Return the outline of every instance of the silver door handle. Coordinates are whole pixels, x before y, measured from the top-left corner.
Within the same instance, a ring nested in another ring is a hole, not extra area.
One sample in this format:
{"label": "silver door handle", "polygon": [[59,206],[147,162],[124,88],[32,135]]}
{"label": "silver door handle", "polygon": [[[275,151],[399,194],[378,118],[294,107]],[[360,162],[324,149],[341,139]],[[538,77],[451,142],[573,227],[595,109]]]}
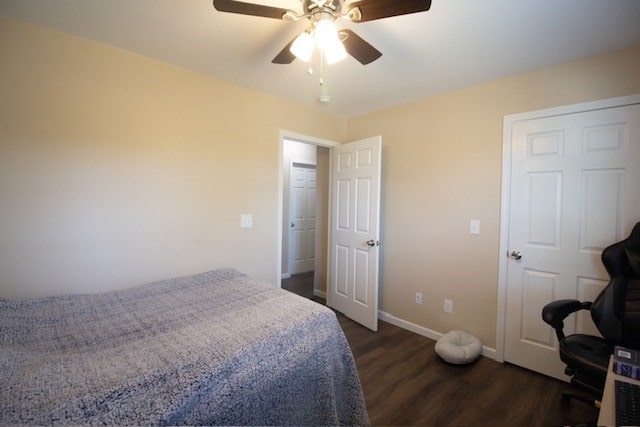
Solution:
{"label": "silver door handle", "polygon": [[380,244],[380,242],[378,241],[373,240],[375,239],[371,239],[367,241],[366,244],[371,247],[375,246],[379,246]]}
{"label": "silver door handle", "polygon": [[509,256],[513,259],[517,261],[521,259],[522,257],[522,253],[519,251],[512,251]]}

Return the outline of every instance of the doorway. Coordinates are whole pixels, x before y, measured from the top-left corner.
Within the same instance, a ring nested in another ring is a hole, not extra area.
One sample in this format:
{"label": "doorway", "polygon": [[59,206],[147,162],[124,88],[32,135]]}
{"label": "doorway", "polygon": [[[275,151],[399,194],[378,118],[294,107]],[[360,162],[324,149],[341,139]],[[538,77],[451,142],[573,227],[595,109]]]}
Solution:
{"label": "doorway", "polygon": [[[280,288],[285,270],[283,250],[289,246],[283,243],[285,232],[291,225],[285,224],[284,187],[284,148],[287,140],[316,145],[317,197],[316,213],[317,217],[316,246],[314,268],[314,295],[323,297],[330,308],[335,309],[376,332],[378,324],[378,308],[380,241],[380,195],[382,136],[377,136],[342,144],[281,131],[280,146],[280,176],[277,267]],[[329,252],[329,241],[333,247]]]}
{"label": "doorway", "polygon": [[[280,224],[279,241],[281,245],[278,264],[280,281],[279,286],[309,299],[326,304],[327,264],[328,238],[329,187],[331,148],[340,144],[334,142],[288,132],[282,130],[280,140],[281,155],[280,192]],[[292,191],[298,195],[291,197]]]}

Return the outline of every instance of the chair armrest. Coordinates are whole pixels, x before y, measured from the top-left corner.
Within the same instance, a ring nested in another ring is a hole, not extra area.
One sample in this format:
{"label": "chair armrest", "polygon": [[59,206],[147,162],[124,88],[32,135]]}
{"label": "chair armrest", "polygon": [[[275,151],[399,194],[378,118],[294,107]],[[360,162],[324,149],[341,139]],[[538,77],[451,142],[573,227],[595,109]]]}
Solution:
{"label": "chair armrest", "polygon": [[547,304],[543,307],[542,316],[543,321],[552,326],[555,330],[559,341],[565,338],[563,331],[563,323],[564,319],[574,312],[585,309],[590,310],[592,303],[590,302],[583,302],[576,300],[564,299],[566,300],[558,300]]}
{"label": "chair armrest", "polygon": [[582,302],[577,300],[565,299],[563,300],[559,300],[546,304],[543,308],[542,313],[542,317],[544,321],[552,326],[556,323],[561,322],[569,315],[574,312],[584,309],[590,309],[592,302]]}

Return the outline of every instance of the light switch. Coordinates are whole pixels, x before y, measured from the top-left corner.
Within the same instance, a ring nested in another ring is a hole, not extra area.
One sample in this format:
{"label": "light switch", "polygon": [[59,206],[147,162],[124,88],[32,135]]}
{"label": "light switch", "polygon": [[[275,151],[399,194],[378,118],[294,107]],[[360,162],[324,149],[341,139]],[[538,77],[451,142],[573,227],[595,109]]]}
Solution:
{"label": "light switch", "polygon": [[480,221],[478,220],[470,220],[470,234],[476,235],[480,234]]}
{"label": "light switch", "polygon": [[240,227],[243,228],[252,228],[253,224],[253,215],[249,214],[242,214],[240,220]]}

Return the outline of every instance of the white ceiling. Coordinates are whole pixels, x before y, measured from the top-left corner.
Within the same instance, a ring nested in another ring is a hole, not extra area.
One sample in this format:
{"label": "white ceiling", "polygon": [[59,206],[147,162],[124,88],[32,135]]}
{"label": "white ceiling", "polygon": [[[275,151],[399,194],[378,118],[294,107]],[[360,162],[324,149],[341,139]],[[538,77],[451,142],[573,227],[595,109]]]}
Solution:
{"label": "white ceiling", "polygon": [[[306,28],[306,20],[293,23],[273,19],[216,12],[210,0],[0,0],[0,13],[16,19],[30,22],[133,52],[241,85],[259,91],[325,110],[343,117],[358,115],[432,95],[585,57],[640,44],[640,0],[433,0],[430,11],[356,24],[340,20],[338,27],[352,29],[384,54],[379,60],[364,66],[351,57],[337,64],[324,67],[324,88],[319,85],[320,65],[312,63],[315,73],[312,77],[306,73],[310,65],[297,60],[291,65],[276,65],[269,62],[289,41]],[[244,0],[301,11],[300,0]],[[323,89],[331,98],[330,104],[320,104],[317,99]]]}

